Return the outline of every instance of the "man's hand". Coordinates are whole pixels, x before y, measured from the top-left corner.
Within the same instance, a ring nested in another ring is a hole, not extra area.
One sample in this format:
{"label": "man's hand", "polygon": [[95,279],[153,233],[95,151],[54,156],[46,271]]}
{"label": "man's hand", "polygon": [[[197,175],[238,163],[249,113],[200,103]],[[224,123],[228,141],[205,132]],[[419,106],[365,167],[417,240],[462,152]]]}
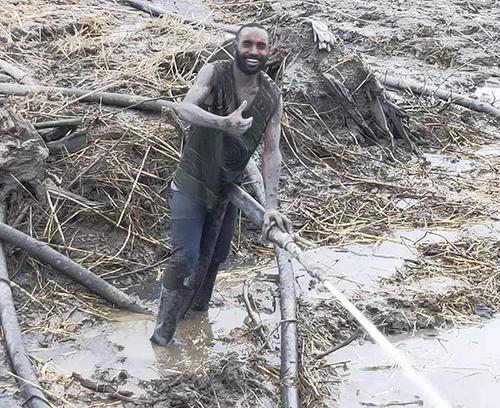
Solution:
{"label": "man's hand", "polygon": [[224,131],[234,136],[239,136],[244,133],[252,126],[253,118],[251,117],[246,119],[242,117],[242,114],[245,109],[247,105],[246,99],[240,106],[239,108],[235,110],[232,114],[226,117],[223,122],[224,126]]}
{"label": "man's hand", "polygon": [[284,232],[292,234],[292,223],[289,218],[279,212],[275,209],[269,209],[265,211],[264,219],[263,228],[262,232],[265,239],[268,239],[268,235],[272,227],[276,225]]}

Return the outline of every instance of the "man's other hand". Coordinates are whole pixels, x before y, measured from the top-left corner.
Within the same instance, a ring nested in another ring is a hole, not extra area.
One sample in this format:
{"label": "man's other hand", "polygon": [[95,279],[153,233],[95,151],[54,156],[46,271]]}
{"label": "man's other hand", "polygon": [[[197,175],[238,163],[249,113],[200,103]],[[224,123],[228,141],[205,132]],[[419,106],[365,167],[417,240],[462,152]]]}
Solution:
{"label": "man's other hand", "polygon": [[239,108],[235,110],[232,114],[226,117],[224,121],[224,131],[225,131],[233,136],[239,136],[244,133],[252,126],[253,118],[251,117],[246,119],[242,117],[242,114],[245,109],[247,105],[247,101],[243,101]]}
{"label": "man's other hand", "polygon": [[262,230],[264,238],[268,240],[268,235],[272,227],[276,225],[284,232],[292,234],[292,223],[290,219],[276,210],[277,209],[270,209],[266,211],[264,217],[263,230]]}

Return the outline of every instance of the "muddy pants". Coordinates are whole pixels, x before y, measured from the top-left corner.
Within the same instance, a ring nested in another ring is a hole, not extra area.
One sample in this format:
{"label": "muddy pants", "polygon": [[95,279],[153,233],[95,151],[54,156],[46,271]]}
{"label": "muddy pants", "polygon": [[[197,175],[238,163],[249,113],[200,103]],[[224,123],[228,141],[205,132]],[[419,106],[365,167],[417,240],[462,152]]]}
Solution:
{"label": "muddy pants", "polygon": [[[178,190],[173,190],[171,204],[171,235],[172,255],[163,276],[163,284],[166,288],[177,289],[182,288],[186,278],[194,272],[197,267],[203,235],[206,231],[205,226],[210,223],[214,213],[208,212],[206,208]],[[229,253],[237,215],[237,209],[232,203],[228,203],[221,229],[216,244],[213,256],[208,269],[207,279],[210,279],[210,273],[214,281],[220,264],[225,261]]]}

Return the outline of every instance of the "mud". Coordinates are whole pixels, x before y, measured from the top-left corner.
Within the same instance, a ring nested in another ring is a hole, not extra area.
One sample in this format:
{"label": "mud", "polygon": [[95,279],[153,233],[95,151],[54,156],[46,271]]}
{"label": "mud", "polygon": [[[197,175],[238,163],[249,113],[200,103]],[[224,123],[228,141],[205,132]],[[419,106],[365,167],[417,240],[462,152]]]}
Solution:
{"label": "mud", "polygon": [[[492,400],[498,355],[492,342],[498,330],[496,292],[499,285],[500,194],[498,126],[487,117],[443,102],[390,92],[390,96],[410,113],[409,128],[423,155],[416,155],[398,138],[392,157],[384,147],[365,141],[332,101],[318,73],[329,69],[352,85],[364,69],[415,79],[495,103],[497,96],[498,35],[495,26],[499,11],[493,2],[368,2],[356,0],[346,3],[296,1],[240,3],[222,2],[155,2],[187,19],[207,18],[226,23],[256,20],[281,28],[273,34],[275,63],[268,72],[275,75],[282,62],[287,69],[281,81],[285,97],[281,207],[293,220],[295,229],[324,248],[310,252],[326,270],[331,281],[354,301],[401,348],[406,348],[411,361],[460,407],[488,407]],[[26,291],[13,290],[27,347],[43,387],[51,392],[54,406],[171,406],[238,407],[279,405],[279,299],[272,247],[261,239],[260,231],[243,217],[239,221],[229,262],[220,273],[209,313],[191,313],[182,323],[173,345],[165,349],[152,346],[148,339],[155,321],[115,311],[87,291],[14,248],[8,248],[12,280]],[[64,188],[105,151],[107,156],[71,190],[83,197],[105,203],[98,211],[90,211],[63,200],[56,202],[58,220],[26,191],[20,191],[9,201],[11,223],[17,218],[26,202],[30,208],[19,228],[51,244],[127,292],[137,294],[155,309],[161,272],[160,266],[145,268],[168,255],[168,187],[182,141],[168,117],[69,102],[58,96],[4,99],[4,103],[30,120],[82,117],[100,118],[89,132],[89,144],[83,152],[47,164],[47,174]],[[133,93],[176,100],[183,95],[223,35],[168,19],[155,19],[117,3],[83,0],[71,5],[21,1],[1,3],[0,57],[16,62],[43,84]],[[297,263],[293,264],[298,290],[302,402],[305,407],[378,406],[392,402],[420,403],[412,388],[363,333],[358,341],[318,362],[313,356],[350,337],[358,325]],[[305,16],[322,18],[339,39],[338,47],[329,57],[316,50]],[[133,403],[87,390],[71,378],[71,372],[133,392]],[[251,306],[261,315],[272,349],[266,351],[248,318],[241,293],[244,280],[251,279]],[[6,370],[6,355],[0,351],[0,406],[18,406],[21,402],[18,387]],[[152,147],[133,195],[132,187],[149,143]],[[485,327],[450,329],[484,321]],[[479,400],[483,385],[487,399]],[[121,144],[112,151],[108,150],[121,138]],[[123,225],[115,226],[123,212]]]}

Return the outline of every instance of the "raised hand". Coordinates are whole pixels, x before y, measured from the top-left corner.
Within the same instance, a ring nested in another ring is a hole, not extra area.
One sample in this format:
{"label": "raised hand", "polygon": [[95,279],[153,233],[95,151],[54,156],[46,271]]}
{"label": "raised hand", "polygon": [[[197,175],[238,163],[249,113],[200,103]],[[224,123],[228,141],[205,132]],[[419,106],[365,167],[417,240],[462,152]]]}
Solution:
{"label": "raised hand", "polygon": [[246,100],[242,102],[239,108],[235,110],[232,114],[226,117],[223,122],[224,131],[234,136],[238,136],[244,133],[252,126],[253,118],[243,118],[242,114],[248,104]]}

